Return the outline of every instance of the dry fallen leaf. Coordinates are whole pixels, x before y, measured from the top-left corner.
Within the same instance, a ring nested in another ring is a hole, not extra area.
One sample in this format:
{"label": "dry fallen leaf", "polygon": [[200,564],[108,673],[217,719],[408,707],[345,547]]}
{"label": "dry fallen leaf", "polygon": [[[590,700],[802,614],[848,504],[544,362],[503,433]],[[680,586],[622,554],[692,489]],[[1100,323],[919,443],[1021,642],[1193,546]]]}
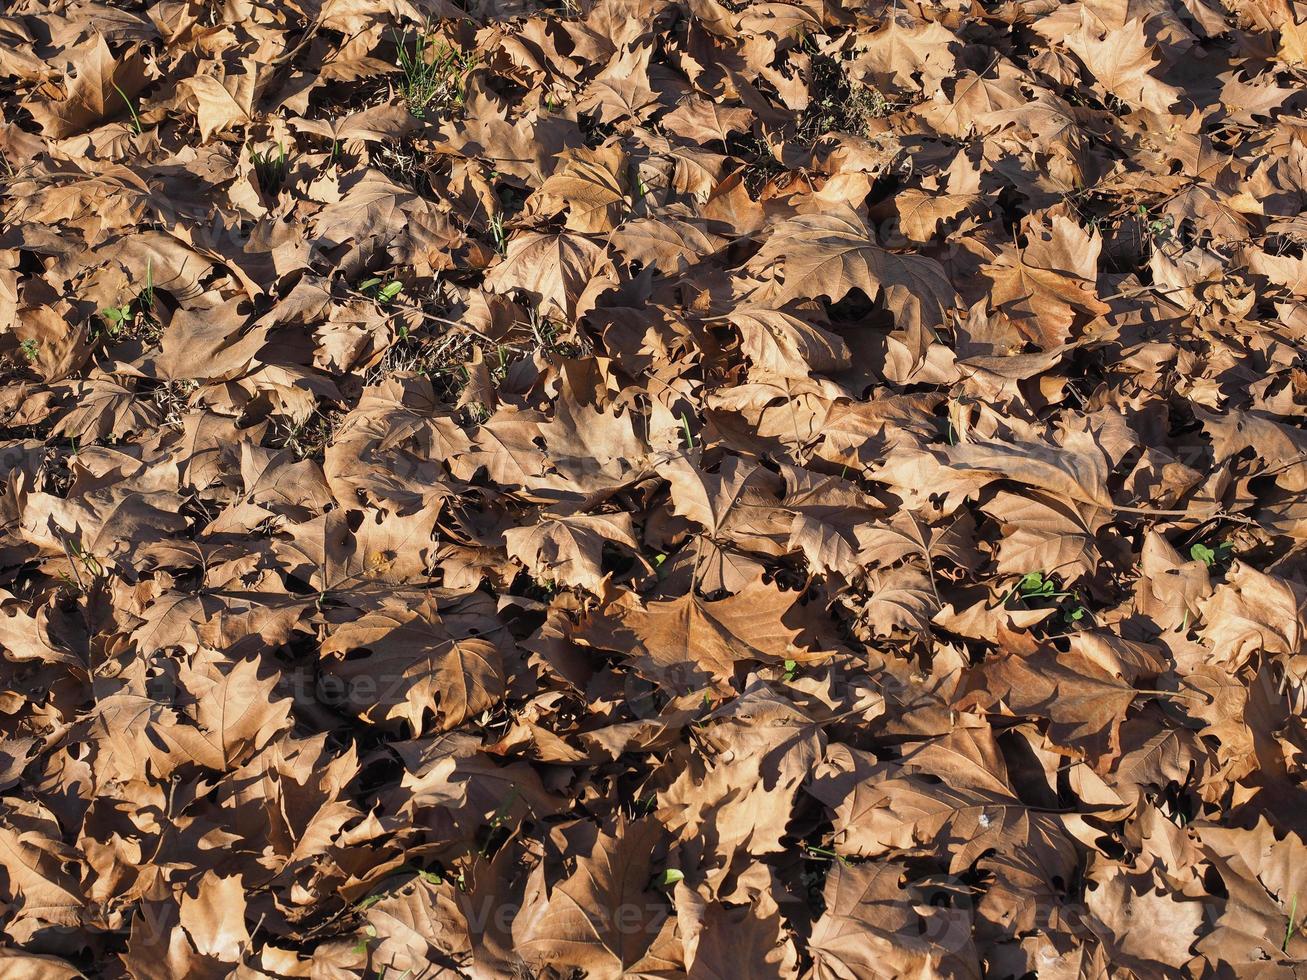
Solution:
{"label": "dry fallen leaf", "polygon": [[779,259],[780,281],[765,292],[770,300],[781,304],[797,297],[827,297],[832,301],[840,301],[855,287],[871,298],[883,293],[887,307],[911,330],[942,326],[955,294],[941,266],[935,260],[919,255],[893,253],[876,245],[869,228],[856,213],[848,208],[792,218],[778,224],[752,263],[757,270],[774,270]]}
{"label": "dry fallen leaf", "polygon": [[124,117],[135,111],[132,102],[149,82],[146,59],[139,50],[128,50],[116,59],[101,33],[95,32],[79,47],[67,49],[68,63],[73,75],[64,81],[61,98],[43,97],[28,104],[27,109],[47,136],[55,138],[69,137],[116,117]]}
{"label": "dry fallen leaf", "polygon": [[1307,435],[1307,128],[1303,124],[1307,8],[1298,0],[1111,0],[978,4],[676,0],[21,3],[0,16],[0,976],[17,980],[524,978],[1295,977],[1307,959],[1302,757],[1307,741]]}

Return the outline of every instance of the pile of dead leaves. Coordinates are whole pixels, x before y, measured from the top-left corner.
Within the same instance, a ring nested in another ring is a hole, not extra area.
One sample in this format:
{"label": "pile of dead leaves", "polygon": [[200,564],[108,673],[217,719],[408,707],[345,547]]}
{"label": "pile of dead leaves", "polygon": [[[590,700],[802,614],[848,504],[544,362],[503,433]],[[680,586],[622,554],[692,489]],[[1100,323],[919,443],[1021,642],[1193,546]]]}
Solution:
{"label": "pile of dead leaves", "polygon": [[1293,977],[1307,974],[1307,425],[1307,5],[1291,0],[761,0],[9,0],[0,11],[0,732],[0,972],[6,979],[435,978]]}

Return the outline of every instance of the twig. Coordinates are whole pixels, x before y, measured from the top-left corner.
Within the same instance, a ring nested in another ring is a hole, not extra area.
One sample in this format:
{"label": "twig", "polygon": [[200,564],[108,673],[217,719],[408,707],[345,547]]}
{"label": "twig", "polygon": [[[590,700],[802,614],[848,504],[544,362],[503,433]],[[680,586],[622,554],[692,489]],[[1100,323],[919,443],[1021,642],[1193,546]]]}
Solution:
{"label": "twig", "polygon": [[1278,465],[1254,475],[1257,477],[1263,477],[1276,474],[1297,465],[1301,465],[1307,462],[1307,452],[1300,452],[1297,456]]}
{"label": "twig", "polygon": [[489,343],[499,343],[484,333],[465,323],[458,322],[429,313],[416,306],[403,306],[394,308],[396,315],[402,312],[413,313],[428,321],[439,323],[458,329],[464,330],[479,337]]}
{"label": "twig", "polygon": [[1214,514],[1209,515],[1193,514],[1188,510],[1149,508],[1114,504],[1109,508],[1115,512],[1152,516],[1189,517],[1195,519],[1209,519],[1220,514],[1219,510]]}
{"label": "twig", "polygon": [[1151,292],[1163,295],[1169,295],[1193,288],[1189,286],[1184,286],[1161,289],[1151,285],[1144,285],[1099,298],[1100,303],[1118,299],[1129,298]]}
{"label": "twig", "polygon": [[291,49],[271,62],[269,67],[276,68],[292,60],[313,40],[321,26],[321,21],[314,21],[308,28],[302,39]]}

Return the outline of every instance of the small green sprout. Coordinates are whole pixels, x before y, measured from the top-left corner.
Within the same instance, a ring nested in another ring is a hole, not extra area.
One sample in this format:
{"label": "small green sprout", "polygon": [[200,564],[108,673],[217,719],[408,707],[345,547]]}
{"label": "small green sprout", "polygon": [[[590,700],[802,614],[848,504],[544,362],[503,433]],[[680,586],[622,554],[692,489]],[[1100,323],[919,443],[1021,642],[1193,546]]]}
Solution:
{"label": "small green sprout", "polygon": [[374,925],[369,924],[364,927],[364,934],[357,944],[352,948],[352,952],[357,955],[367,955],[369,946],[377,937],[377,931]]}
{"label": "small green sprout", "polygon": [[387,305],[394,301],[403,291],[403,283],[393,280],[384,280],[379,277],[372,277],[359,284],[359,289],[366,294],[371,294],[376,301],[382,305]]}
{"label": "small green sprout", "polygon": [[111,307],[103,309],[101,314],[105,320],[110,336],[116,336],[119,330],[130,324],[134,318],[131,302],[129,301],[118,307]]}
{"label": "small green sprout", "polygon": [[419,33],[412,38],[411,46],[408,40],[395,35],[394,39],[397,49],[397,63],[403,75],[400,88],[411,115],[423,119],[434,110],[461,108],[464,103],[464,89],[467,76],[477,64],[477,55],[469,54]]}
{"label": "small green sprout", "polygon": [[815,855],[823,859],[833,860],[837,861],[846,866],[851,866],[847,858],[833,850],[804,843],[802,848],[811,855]]}
{"label": "small green sprout", "polygon": [[501,255],[506,254],[507,240],[506,234],[503,225],[503,219],[502,215],[497,213],[491,216],[489,224],[496,250]]}
{"label": "small green sprout", "polygon": [[39,342],[33,338],[29,338],[20,342],[19,349],[23,357],[30,363],[34,363],[37,359],[39,355]]}
{"label": "small green sprout", "polygon": [[1018,589],[1023,598],[1043,598],[1053,596],[1056,591],[1056,584],[1051,580],[1046,578],[1042,572],[1032,572],[1025,575],[1018,584]]}
{"label": "small green sprout", "polygon": [[274,195],[281,190],[287,171],[287,153],[285,147],[279,143],[261,151],[251,146],[250,155],[259,187],[264,194]]}
{"label": "small green sprout", "polygon": [[1175,223],[1173,216],[1167,215],[1161,218],[1151,218],[1148,207],[1142,204],[1137,207],[1139,215],[1152,237],[1163,241],[1170,238]]}
{"label": "small green sprout", "polygon": [[142,124],[138,114],[131,100],[115,81],[111,80],[111,84],[116,93],[121,97],[131,115],[133,132],[137,135],[142,134]]}
{"label": "small green sprout", "polygon": [[1233,544],[1227,540],[1218,544],[1216,548],[1200,543],[1193,544],[1190,548],[1190,556],[1192,560],[1201,561],[1210,569],[1227,560],[1233,551]]}
{"label": "small green sprout", "polygon": [[104,576],[104,567],[94,555],[87,551],[77,541],[69,541],[67,546],[70,556],[78,561],[88,574],[95,578]]}
{"label": "small green sprout", "polygon": [[1053,579],[1042,572],[1037,571],[1026,574],[1011,588],[1000,605],[1006,606],[1015,596],[1025,601],[1055,600],[1074,596],[1076,592],[1060,590]]}
{"label": "small green sprout", "polygon": [[678,869],[672,868],[667,868],[655,877],[656,883],[660,886],[671,886],[684,880],[684,873]]}
{"label": "small green sprout", "polygon": [[507,794],[491,817],[488,824],[491,829],[498,829],[506,825],[514,803],[520,797],[516,787],[510,787]]}
{"label": "small green sprout", "polygon": [[146,278],[145,285],[139,297],[140,302],[143,308],[153,311],[155,304],[155,299],[152,260],[152,256],[147,258],[145,276]]}
{"label": "small green sprout", "polygon": [[133,299],[129,299],[120,305],[104,308],[100,312],[107,334],[112,337],[117,337],[121,331],[131,327],[158,327],[158,322],[155,316],[156,296],[152,257],[147,257],[144,283]]}

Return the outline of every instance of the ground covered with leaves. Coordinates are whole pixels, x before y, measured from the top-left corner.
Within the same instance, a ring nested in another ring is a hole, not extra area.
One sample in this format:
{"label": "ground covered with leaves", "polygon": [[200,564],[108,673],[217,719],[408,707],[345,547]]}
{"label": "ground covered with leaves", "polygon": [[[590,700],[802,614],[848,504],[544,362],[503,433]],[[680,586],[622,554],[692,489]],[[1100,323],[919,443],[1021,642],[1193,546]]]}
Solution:
{"label": "ground covered with leaves", "polygon": [[1302,363],[1307,326],[1307,6],[1283,0],[894,1],[570,0],[10,0],[0,12],[0,437],[0,975],[13,978],[403,978],[1293,977],[1307,973],[1307,584],[1307,378]]}

